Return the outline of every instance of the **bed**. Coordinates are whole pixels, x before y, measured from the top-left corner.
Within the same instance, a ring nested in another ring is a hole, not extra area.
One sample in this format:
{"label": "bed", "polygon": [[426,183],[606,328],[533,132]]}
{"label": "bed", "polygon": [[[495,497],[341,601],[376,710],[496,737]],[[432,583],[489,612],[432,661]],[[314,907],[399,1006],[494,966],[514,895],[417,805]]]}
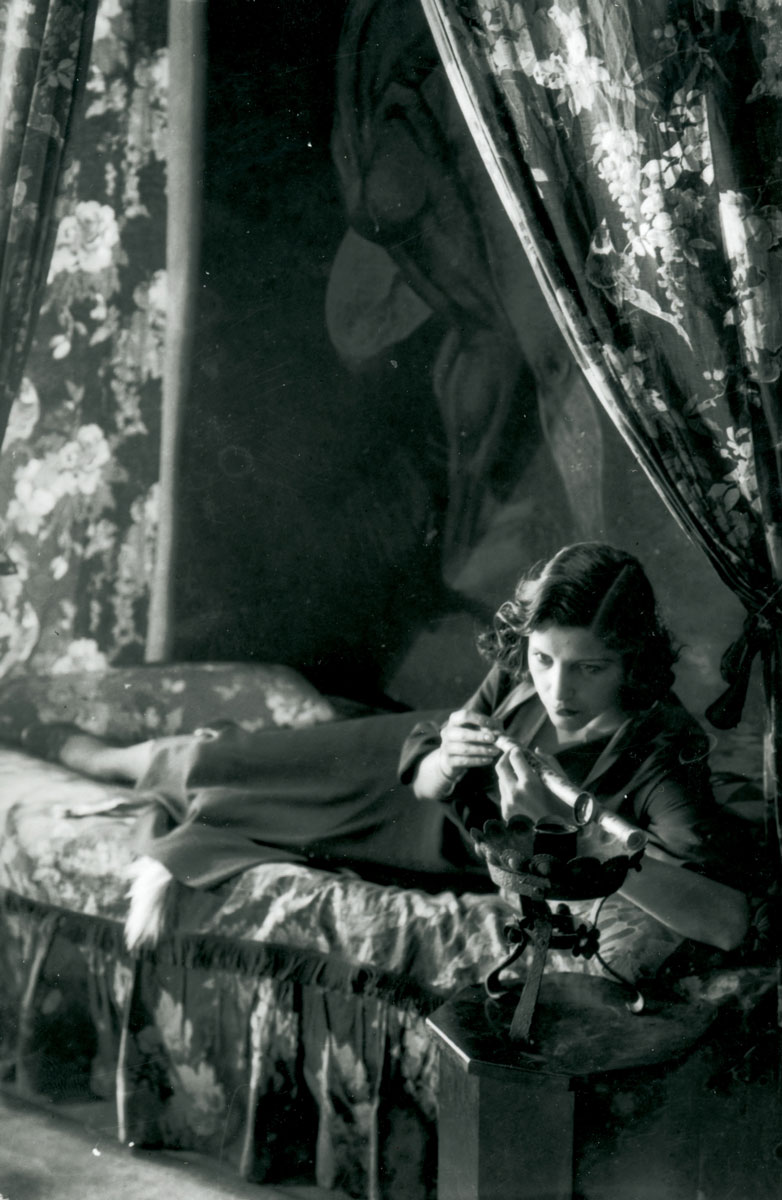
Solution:
{"label": "bed", "polygon": [[[130,835],[140,803],[131,790],[87,780],[60,766],[33,758],[20,748],[20,732],[31,720],[68,720],[96,733],[130,741],[142,736],[192,731],[219,715],[255,729],[351,719],[352,706],[322,696],[289,668],[243,664],[188,664],[7,680],[0,688],[0,1060],[4,1083],[27,1097],[114,1099],[121,1141],[138,1146],[197,1149],[231,1164],[246,1178],[263,1182],[306,1178],[364,1199],[423,1200],[436,1194],[437,1051],[425,1025],[427,1014],[463,988],[481,981],[505,954],[504,925],[511,910],[501,895],[438,893],[366,882],[348,870],[331,872],[297,864],[263,864],[210,891],[189,891],[180,903],[173,931],[154,950],[131,957],[121,940],[132,848]],[[687,987],[748,1014],[773,984],[773,970],[763,965],[691,976]],[[647,948],[664,959],[673,949],[666,939],[656,950],[654,922],[647,932]]]}

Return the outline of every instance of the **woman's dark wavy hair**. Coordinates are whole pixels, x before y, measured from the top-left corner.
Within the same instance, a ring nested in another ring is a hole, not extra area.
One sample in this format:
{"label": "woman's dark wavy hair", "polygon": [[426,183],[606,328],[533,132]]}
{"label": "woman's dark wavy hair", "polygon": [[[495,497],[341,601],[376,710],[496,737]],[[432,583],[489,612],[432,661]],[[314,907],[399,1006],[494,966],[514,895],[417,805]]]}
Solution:
{"label": "woman's dark wavy hair", "polygon": [[669,692],[674,680],[673,667],[678,655],[671,636],[660,615],[652,586],[640,562],[633,555],[600,542],[585,542],[566,546],[547,562],[537,564],[520,579],[513,597],[498,608],[492,630],[480,635],[478,643],[481,653],[520,680],[527,675],[527,638],[535,630],[551,624],[590,629],[610,649],[622,657],[625,679],[621,700],[627,711],[646,708]]}

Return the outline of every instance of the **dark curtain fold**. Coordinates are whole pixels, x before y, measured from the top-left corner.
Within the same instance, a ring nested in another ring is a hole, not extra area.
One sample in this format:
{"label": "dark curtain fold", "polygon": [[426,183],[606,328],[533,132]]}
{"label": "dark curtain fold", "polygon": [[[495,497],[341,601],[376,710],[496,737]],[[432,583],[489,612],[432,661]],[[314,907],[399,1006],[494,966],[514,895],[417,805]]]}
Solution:
{"label": "dark curtain fold", "polygon": [[763,652],[768,705],[766,784],[770,810],[780,837],[778,711],[782,504],[779,449],[782,245],[782,7],[754,0],[514,0],[421,0],[440,53],[474,139],[564,336],[594,391],[675,516],[749,611],[745,630],[722,664],[730,690],[708,712],[713,723],[725,729],[738,722],[753,657]]}
{"label": "dark curtain fold", "polygon": [[[427,470],[437,483],[438,510],[430,533],[447,586],[478,601],[487,617],[515,583],[520,554],[531,561],[545,557],[568,536],[596,537],[602,525],[602,435],[596,407],[545,305],[540,303],[536,283],[464,124],[418,0],[351,0],[346,10],[337,59],[335,119],[332,148],[350,227],[332,267],[326,304],[328,331],[341,357],[352,366],[369,362],[385,347],[402,343],[414,330],[429,320],[428,337],[438,339],[430,381],[444,432],[441,443],[433,436],[424,449]],[[542,452],[549,452],[559,479],[533,486]]]}
{"label": "dark curtain fold", "polygon": [[57,198],[66,165],[66,151],[74,113],[85,80],[98,0],[0,0],[0,434],[5,430],[10,409],[19,390],[48,271],[57,225]]}

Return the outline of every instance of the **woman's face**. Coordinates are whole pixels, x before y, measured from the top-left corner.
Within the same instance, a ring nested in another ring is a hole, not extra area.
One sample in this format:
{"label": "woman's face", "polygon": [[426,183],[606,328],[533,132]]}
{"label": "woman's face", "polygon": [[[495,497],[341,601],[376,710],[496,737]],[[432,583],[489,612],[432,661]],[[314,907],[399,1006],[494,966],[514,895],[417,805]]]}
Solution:
{"label": "woman's face", "polygon": [[582,731],[586,734],[611,732],[626,718],[620,700],[624,671],[620,655],[610,649],[587,628],[563,626],[549,624],[531,632],[528,642],[528,668],[535,687],[551,722],[559,733],[572,736]]}

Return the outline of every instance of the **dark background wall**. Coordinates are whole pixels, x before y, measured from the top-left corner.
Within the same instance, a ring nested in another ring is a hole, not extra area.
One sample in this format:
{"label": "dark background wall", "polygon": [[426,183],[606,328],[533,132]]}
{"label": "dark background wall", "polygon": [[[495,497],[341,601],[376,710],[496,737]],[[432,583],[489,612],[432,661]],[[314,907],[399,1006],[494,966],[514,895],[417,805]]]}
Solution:
{"label": "dark background wall", "polygon": [[[398,346],[352,371],[340,361],[327,335],[323,306],[332,263],[348,224],[330,151],[336,63],[344,3],[289,0],[223,0],[209,9],[209,68],[201,311],[187,426],[182,497],[183,543],[178,569],[178,658],[278,660],[298,668],[327,693],[416,705],[457,703],[483,671],[472,644],[477,620],[442,584],[441,539],[446,500],[446,436],[431,387],[433,364],[444,326],[434,317]],[[675,524],[611,427],[601,416],[605,456],[605,527],[600,534],[638,553],[646,563],[684,645],[681,686],[686,698],[701,709],[719,687],[718,657],[740,622],[740,608]],[[534,558],[574,537],[545,445],[532,456],[528,484],[540,500]],[[530,561],[522,538],[517,569]]]}
{"label": "dark background wall", "polygon": [[185,657],[266,659],[294,663],[329,690],[370,695],[404,646],[411,628],[442,608],[437,553],[431,547],[431,528],[442,499],[443,434],[433,402],[429,376],[436,330],[424,328],[391,362],[388,356],[355,374],[340,363],[324,328],[324,298],[331,264],[347,225],[330,154],[335,64],[343,4],[230,1],[209,8],[209,67],[202,300],[192,399],[189,405],[183,502],[184,544],[178,575],[179,653]]}

